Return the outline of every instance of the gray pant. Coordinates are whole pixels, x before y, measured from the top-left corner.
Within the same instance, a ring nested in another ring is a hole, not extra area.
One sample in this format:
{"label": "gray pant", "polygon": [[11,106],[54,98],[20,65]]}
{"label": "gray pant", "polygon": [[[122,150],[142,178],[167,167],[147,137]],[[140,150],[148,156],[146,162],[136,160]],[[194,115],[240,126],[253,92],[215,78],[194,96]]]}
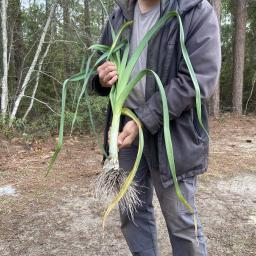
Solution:
{"label": "gray pant", "polygon": [[[198,216],[196,216],[198,220],[198,236],[199,246],[195,238],[194,217],[183,205],[176,196],[174,186],[163,188],[160,178],[160,173],[156,170],[150,171],[145,157],[143,156],[135,178],[139,185],[140,193],[139,193],[141,200],[143,203],[134,216],[134,222],[130,220],[126,214],[120,212],[121,222],[121,230],[133,255],[142,256],[159,256],[160,254],[157,241],[157,234],[154,213],[154,209],[152,204],[153,192],[153,186],[154,186],[161,208],[163,215],[165,219],[174,256],[206,256],[207,254],[202,228]],[[196,177],[190,177],[179,182],[182,193],[190,205],[196,210],[194,199],[196,188]],[[119,155],[120,166],[128,172],[132,169],[137,153],[137,147],[133,145],[129,148],[120,150]]]}

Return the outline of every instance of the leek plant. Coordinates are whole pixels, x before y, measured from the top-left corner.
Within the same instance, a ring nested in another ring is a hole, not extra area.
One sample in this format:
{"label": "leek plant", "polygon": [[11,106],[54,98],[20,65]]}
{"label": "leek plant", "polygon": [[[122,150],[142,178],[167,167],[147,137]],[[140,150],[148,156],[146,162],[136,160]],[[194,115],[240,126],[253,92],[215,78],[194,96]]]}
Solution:
{"label": "leek plant", "polygon": [[[106,158],[102,172],[99,177],[97,186],[99,195],[107,194],[107,196],[114,195],[113,199],[106,211],[103,218],[103,227],[107,217],[111,211],[118,203],[122,211],[126,211],[128,215],[132,218],[136,209],[141,203],[136,189],[137,184],[133,181],[142,156],[144,143],[141,123],[132,111],[123,107],[126,100],[130,93],[139,81],[146,75],[152,75],[155,79],[161,96],[163,111],[163,122],[164,136],[167,155],[176,193],[179,199],[192,214],[194,211],[183,196],[179,187],[176,175],[175,162],[171,137],[169,113],[167,100],[164,87],[158,75],[152,70],[146,69],[139,72],[134,79],[131,80],[131,74],[134,67],[143,50],[150,40],[163,26],[170,19],[176,17],[180,27],[179,36],[182,53],[192,79],[196,94],[196,108],[199,122],[203,129],[207,132],[203,125],[201,115],[201,101],[200,88],[187,51],[184,41],[184,33],[181,19],[177,11],[171,11],[162,16],[152,28],[148,31],[132,56],[128,58],[130,48],[128,42],[122,39],[122,34],[125,29],[132,24],[132,21],[126,22],[116,34],[111,26],[113,41],[111,46],[96,44],[92,45],[89,49],[92,53],[85,64],[83,64],[79,73],[71,77],[64,82],[62,97],[62,109],[58,144],[49,166],[48,173],[52,167],[63,144],[63,138],[65,111],[65,105],[68,85],[75,84],[78,86],[82,83],[80,95],[77,99],[77,105],[73,123],[75,122],[81,100],[84,95],[87,103],[87,86],[90,77],[96,74],[97,66],[104,61],[109,60],[116,64],[118,72],[118,81],[111,89],[109,97],[112,109],[112,122],[110,130],[109,145],[109,150],[108,155],[104,152]],[[128,175],[120,168],[118,158],[118,140],[120,121],[121,115],[129,116],[137,125],[139,129],[139,146],[136,160],[132,169]],[[96,133],[93,121],[90,105],[87,104],[93,131]],[[101,52],[100,57],[92,64],[95,52]],[[195,218],[195,227],[197,226]]]}

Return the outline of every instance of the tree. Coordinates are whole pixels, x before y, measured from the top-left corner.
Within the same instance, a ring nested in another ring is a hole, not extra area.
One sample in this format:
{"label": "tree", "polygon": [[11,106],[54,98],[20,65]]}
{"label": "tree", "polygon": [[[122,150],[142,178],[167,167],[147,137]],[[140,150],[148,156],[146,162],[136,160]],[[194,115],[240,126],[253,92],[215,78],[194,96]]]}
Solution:
{"label": "tree", "polygon": [[[217,84],[216,89],[214,93],[209,102],[209,113],[210,115],[215,117],[219,115],[220,107],[220,81],[218,81]],[[212,0],[212,4],[216,12],[217,17],[219,22],[220,28],[221,26],[221,0]]]}
{"label": "tree", "polygon": [[[51,31],[50,40],[40,60],[38,64],[38,68],[36,76],[36,81],[33,90],[30,103],[28,108],[22,119],[24,122],[31,111],[34,104],[35,98],[39,85],[40,77],[45,58],[47,57],[50,50],[51,45],[52,46],[55,34],[55,27],[54,16],[52,19],[51,27]],[[48,13],[48,8],[47,8],[46,9],[46,13]],[[48,15],[52,15],[50,12]],[[54,13],[55,15],[55,10]],[[47,7],[47,4],[46,6]]]}
{"label": "tree", "polygon": [[[8,15],[13,18],[11,18],[9,22],[9,23],[12,28],[12,29],[8,32],[12,34],[12,36],[9,35],[10,38],[13,38],[12,42],[13,40],[12,46],[9,47],[10,51],[9,55],[11,55],[11,51],[12,49],[13,60],[14,78],[13,85],[16,91],[15,96],[19,93],[22,80],[22,71],[24,67],[24,54],[25,52],[23,39],[22,22],[22,17],[21,6],[20,1],[14,0],[10,0],[9,3],[9,11]],[[11,87],[9,84],[9,90],[11,90],[10,87]]]}
{"label": "tree", "polygon": [[84,0],[84,31],[86,32],[85,41],[87,47],[89,47],[91,44],[90,40],[91,36],[90,23],[90,13],[89,4],[89,0]]}
{"label": "tree", "polygon": [[8,44],[7,25],[7,16],[8,0],[2,0],[1,3],[1,17],[2,23],[1,21],[2,33],[2,46],[3,58],[2,63],[3,61],[3,67],[2,86],[1,105],[1,110],[3,117],[3,121],[4,121],[6,116],[8,104]]}
{"label": "tree", "polygon": [[242,113],[243,107],[243,92],[244,72],[245,50],[246,29],[247,13],[247,0],[238,0],[234,2],[235,6],[235,27],[234,44],[234,48],[233,53],[234,51],[233,62],[233,83],[232,87],[233,89],[232,100],[233,112],[239,115],[243,114]]}
{"label": "tree", "polygon": [[64,71],[64,77],[68,77],[70,74],[70,51],[69,46],[67,42],[69,41],[70,37],[70,31],[71,33],[70,26],[70,1],[63,0],[62,2],[63,14],[63,35],[64,45],[63,49]]}
{"label": "tree", "polygon": [[13,121],[16,116],[18,109],[18,108],[30,81],[31,77],[37,63],[44,44],[46,35],[52,20],[57,4],[55,2],[52,6],[51,10],[43,30],[41,36],[35,55],[31,64],[26,75],[21,87],[21,91],[20,92],[15,100],[14,106],[10,116],[9,126],[12,126]]}

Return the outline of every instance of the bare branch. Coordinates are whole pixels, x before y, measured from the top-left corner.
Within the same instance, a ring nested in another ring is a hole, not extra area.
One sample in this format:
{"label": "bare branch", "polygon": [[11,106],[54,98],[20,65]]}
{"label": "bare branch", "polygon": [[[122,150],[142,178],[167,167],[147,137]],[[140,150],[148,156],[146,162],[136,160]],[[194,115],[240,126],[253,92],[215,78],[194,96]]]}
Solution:
{"label": "bare branch", "polygon": [[[24,95],[23,96],[23,97],[32,99],[44,105],[48,108],[55,114],[59,116],[60,116],[60,114],[53,110],[49,105],[49,104],[38,99],[30,96]],[[23,120],[24,122],[24,119]]]}

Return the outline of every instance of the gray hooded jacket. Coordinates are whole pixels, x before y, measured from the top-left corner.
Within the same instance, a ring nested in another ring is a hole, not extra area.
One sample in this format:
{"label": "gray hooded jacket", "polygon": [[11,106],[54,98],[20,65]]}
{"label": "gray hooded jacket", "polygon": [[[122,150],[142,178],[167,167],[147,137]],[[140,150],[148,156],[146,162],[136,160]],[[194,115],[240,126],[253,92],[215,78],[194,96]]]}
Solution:
{"label": "gray hooded jacket", "polygon": [[[179,41],[179,27],[176,17],[166,24],[149,43],[147,55],[147,68],[152,69],[159,75],[166,91],[169,107],[171,133],[173,145],[176,169],[178,179],[203,173],[207,170],[209,145],[208,137],[199,125],[196,113],[195,104],[195,91],[186,65],[182,56]],[[213,8],[206,0],[161,0],[161,16],[168,11],[173,10],[177,10],[181,16],[184,28],[185,36],[185,43],[195,72],[201,89],[202,109],[202,117],[204,125],[208,130],[208,120],[207,115],[206,102],[213,94],[220,73],[221,59],[221,47],[218,21]],[[144,134],[146,143],[144,153],[151,168],[160,170],[162,183],[166,187],[172,183],[165,147],[163,128],[163,116],[161,99],[153,76],[147,76],[146,81],[146,102],[134,111],[144,125]],[[101,43],[110,45],[112,41],[109,23],[110,21],[117,32],[125,20],[133,20],[133,16],[136,0],[117,0],[118,7],[114,11],[108,21],[102,34]],[[97,74],[93,79],[92,86],[100,95],[105,96],[109,95],[109,89],[101,87]],[[105,150],[108,150],[107,139],[107,134],[111,121],[112,112],[108,107],[106,122],[104,141]],[[124,35],[128,40],[131,34],[131,29],[127,29]]]}

